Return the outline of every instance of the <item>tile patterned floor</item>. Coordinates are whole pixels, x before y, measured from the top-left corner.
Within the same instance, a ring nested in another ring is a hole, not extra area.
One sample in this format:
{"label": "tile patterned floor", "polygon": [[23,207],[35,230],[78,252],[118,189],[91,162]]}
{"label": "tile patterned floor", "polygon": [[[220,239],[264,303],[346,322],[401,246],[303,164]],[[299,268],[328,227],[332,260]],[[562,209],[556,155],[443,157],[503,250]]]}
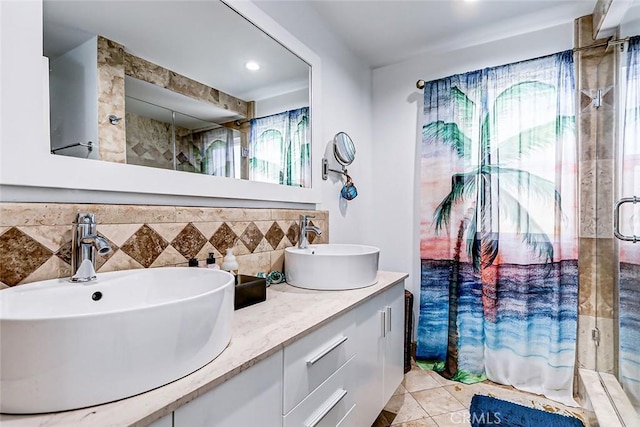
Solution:
{"label": "tile patterned floor", "polygon": [[423,371],[413,363],[412,370],[405,374],[403,381],[374,423],[372,427],[470,427],[469,418],[469,408],[473,395],[478,394],[487,395],[506,400],[525,406],[580,418],[586,426],[588,419],[581,408],[568,407],[539,395],[519,391],[510,386],[506,386],[487,381],[471,385],[450,381],[431,371]]}

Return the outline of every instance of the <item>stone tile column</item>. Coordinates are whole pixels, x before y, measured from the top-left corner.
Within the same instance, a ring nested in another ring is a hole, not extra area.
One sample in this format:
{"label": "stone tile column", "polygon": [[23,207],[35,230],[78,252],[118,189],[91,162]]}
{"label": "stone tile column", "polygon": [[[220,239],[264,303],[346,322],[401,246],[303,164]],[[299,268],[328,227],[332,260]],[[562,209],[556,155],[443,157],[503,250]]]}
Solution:
{"label": "stone tile column", "polygon": [[[617,318],[617,245],[613,236],[613,220],[612,213],[615,191],[616,100],[617,60],[616,50],[605,46],[576,51],[577,91],[577,112],[579,151],[579,195],[580,201],[579,218],[579,296],[578,343],[577,367],[615,373],[617,369]],[[575,40],[577,49],[606,43],[606,39],[593,40],[593,14],[576,19],[575,24]],[[592,338],[592,331],[597,328],[599,332],[599,346]]]}
{"label": "stone tile column", "polygon": [[[112,162],[126,163],[126,134],[125,111],[125,78],[124,47],[119,44],[98,35],[98,118],[98,140],[99,159]],[[111,124],[109,118],[110,114],[123,119],[117,124]]]}

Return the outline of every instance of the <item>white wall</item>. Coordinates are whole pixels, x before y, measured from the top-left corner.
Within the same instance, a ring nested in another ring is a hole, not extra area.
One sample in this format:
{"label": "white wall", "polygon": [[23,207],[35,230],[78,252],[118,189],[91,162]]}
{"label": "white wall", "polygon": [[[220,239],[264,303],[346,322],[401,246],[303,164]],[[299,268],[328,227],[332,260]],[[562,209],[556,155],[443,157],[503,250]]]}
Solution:
{"label": "white wall", "polygon": [[620,24],[620,29],[619,33],[621,37],[640,35],[640,3],[628,10],[624,18]]}
{"label": "white wall", "polygon": [[318,208],[330,211],[330,239],[332,243],[372,243],[376,234],[386,230],[374,230],[371,226],[373,215],[373,201],[375,189],[373,182],[373,149],[371,129],[371,72],[367,65],[355,56],[323,23],[319,15],[308,5],[303,2],[259,2],[255,3],[280,24],[321,57],[322,65],[322,117],[323,129],[320,129],[320,138],[315,140],[314,144],[320,143],[326,146],[325,154],[332,162],[333,168],[337,168],[331,149],[332,137],[339,131],[348,132],[356,146],[356,159],[348,170],[356,185],[359,194],[357,198],[349,202],[340,199],[339,194],[343,183],[336,174],[331,173],[328,181],[322,182],[322,201]]}
{"label": "white wall", "polygon": [[568,23],[559,26],[486,44],[452,51],[423,54],[404,62],[373,70],[373,117],[372,121],[373,141],[373,186],[375,193],[373,204],[375,211],[372,228],[377,230],[371,243],[381,248],[380,268],[384,270],[409,272],[410,276],[405,285],[416,297],[413,308],[416,313],[419,303],[420,262],[419,257],[419,185],[420,180],[419,157],[421,138],[423,99],[422,91],[416,88],[416,81],[420,79],[428,81],[455,74],[542,56],[572,48],[573,24]]}
{"label": "white wall", "polygon": [[49,81],[50,97],[51,140],[52,148],[57,148],[79,142],[85,143],[91,140],[96,146],[90,153],[86,147],[74,147],[59,151],[58,154],[76,157],[98,159],[98,81],[98,62],[97,37],[92,37],[88,41],[58,57],[49,61],[50,67]]}

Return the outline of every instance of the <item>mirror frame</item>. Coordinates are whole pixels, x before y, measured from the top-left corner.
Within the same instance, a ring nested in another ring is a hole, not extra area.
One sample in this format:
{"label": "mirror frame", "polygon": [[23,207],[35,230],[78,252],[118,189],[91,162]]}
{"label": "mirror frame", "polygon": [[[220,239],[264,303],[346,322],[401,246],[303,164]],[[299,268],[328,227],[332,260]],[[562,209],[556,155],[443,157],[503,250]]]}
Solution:
{"label": "mirror frame", "polygon": [[[337,162],[343,166],[343,167],[351,165],[355,159],[356,150],[355,145],[353,141],[349,135],[345,132],[342,131],[337,133],[334,137],[333,144],[333,148],[334,156]],[[353,158],[349,161],[345,160],[340,153],[341,150],[338,147],[339,142],[337,138],[342,137],[342,140],[347,139],[353,147]]]}
{"label": "mirror frame", "polygon": [[310,65],[311,82],[310,109],[312,117],[312,187],[304,188],[183,172],[95,160],[90,160],[50,154],[49,117],[48,61],[43,55],[42,0],[26,0],[18,2],[0,2],[0,38],[13,42],[4,43],[0,58],[2,69],[0,76],[0,104],[2,108],[0,148],[0,201],[58,202],[74,199],[75,190],[83,190],[81,201],[92,203],[119,203],[132,199],[147,203],[166,205],[177,204],[186,197],[197,198],[192,204],[206,206],[213,203],[206,198],[308,204],[321,202],[321,159],[324,145],[321,140],[321,62],[317,55],[252,2],[224,0],[226,4]]}

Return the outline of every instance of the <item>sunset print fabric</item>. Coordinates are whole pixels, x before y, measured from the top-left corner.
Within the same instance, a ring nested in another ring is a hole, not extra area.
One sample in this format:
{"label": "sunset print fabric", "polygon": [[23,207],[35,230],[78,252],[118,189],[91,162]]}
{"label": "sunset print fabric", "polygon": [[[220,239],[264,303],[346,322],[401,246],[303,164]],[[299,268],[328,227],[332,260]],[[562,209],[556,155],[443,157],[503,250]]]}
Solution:
{"label": "sunset print fabric", "polygon": [[420,229],[421,285],[416,357],[420,366],[438,371],[448,378],[467,383],[488,379],[573,404],[572,395],[576,341],[578,277],[577,266],[577,153],[575,128],[573,54],[569,51],[541,58],[457,75],[429,82],[425,84],[421,164],[421,216]]}

